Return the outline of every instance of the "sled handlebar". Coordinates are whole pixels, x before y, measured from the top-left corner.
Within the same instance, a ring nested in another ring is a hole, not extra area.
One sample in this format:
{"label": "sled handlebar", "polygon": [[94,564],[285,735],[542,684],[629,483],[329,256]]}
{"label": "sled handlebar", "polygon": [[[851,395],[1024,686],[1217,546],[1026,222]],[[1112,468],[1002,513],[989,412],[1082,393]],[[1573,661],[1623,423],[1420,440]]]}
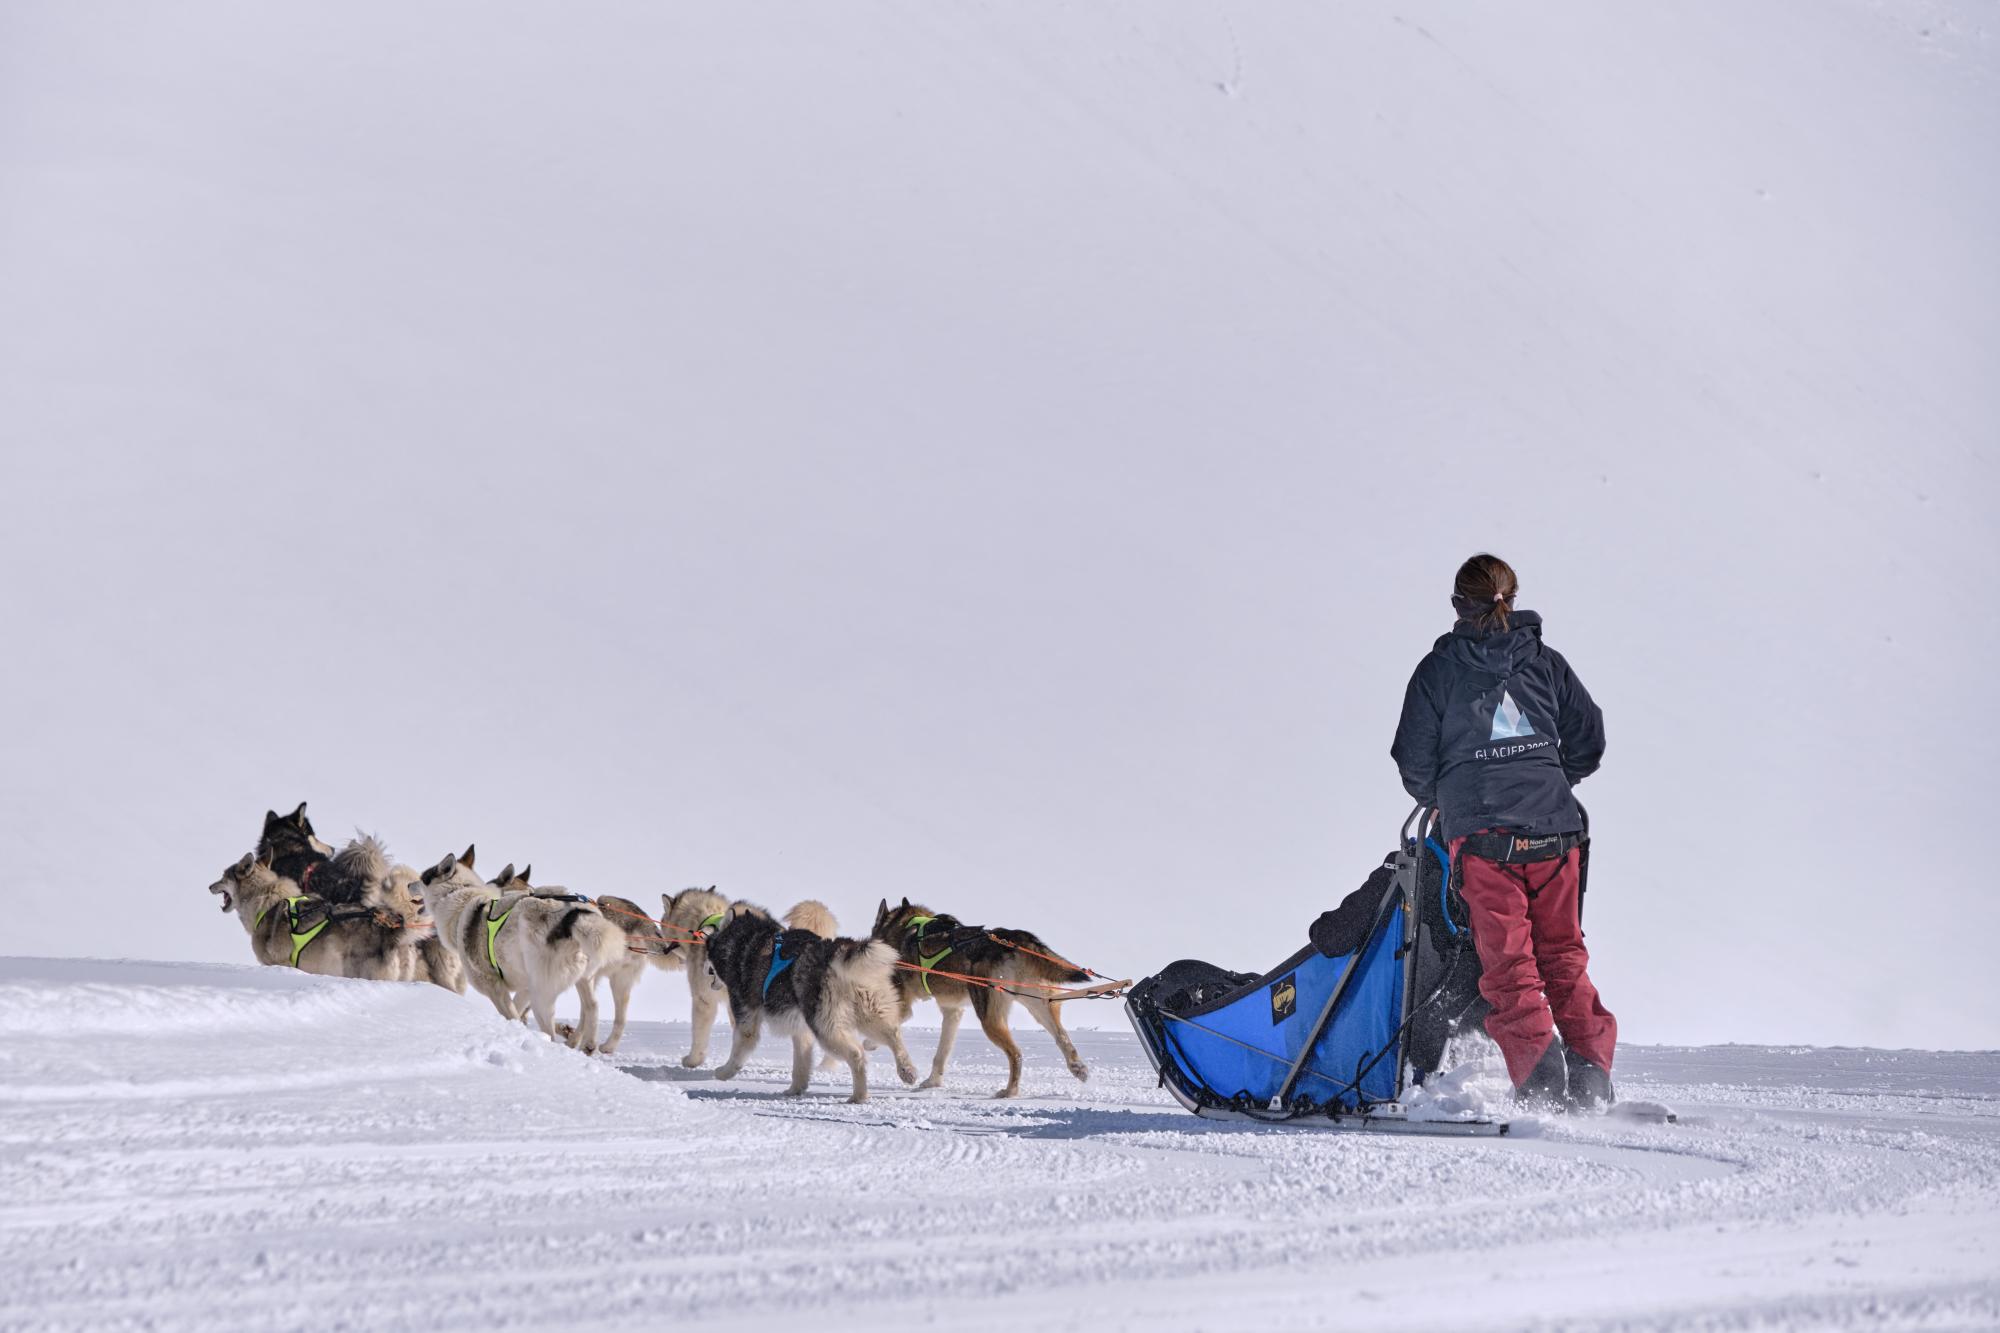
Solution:
{"label": "sled handlebar", "polygon": [[1433,808],[1420,804],[1403,820],[1400,832],[1400,846],[1413,850],[1420,845],[1427,831],[1427,826],[1436,812]]}

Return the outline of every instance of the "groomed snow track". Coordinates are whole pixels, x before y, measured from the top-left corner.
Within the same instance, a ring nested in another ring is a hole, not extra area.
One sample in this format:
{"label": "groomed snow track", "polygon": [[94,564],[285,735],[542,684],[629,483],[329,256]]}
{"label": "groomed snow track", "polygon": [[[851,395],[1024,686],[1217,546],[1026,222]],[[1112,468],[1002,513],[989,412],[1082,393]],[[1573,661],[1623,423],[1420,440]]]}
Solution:
{"label": "groomed snow track", "polygon": [[2000,1320],[2000,1055],[1634,1048],[1621,1071],[1628,1093],[1677,1103],[1678,1127],[1551,1121],[1504,1140],[1441,1141],[1213,1124],[1190,1117],[1155,1088],[1131,1037],[1085,1033],[1093,1079],[1077,1085],[1031,1033],[1025,1097],[996,1103],[999,1066],[975,1036],[962,1044],[947,1093],[909,1093],[878,1067],[876,1101],[850,1108],[837,1082],[787,1100],[775,1043],[731,1085],[680,1068],[681,1030],[648,1025],[613,1065],[558,1049],[476,1005],[430,988],[319,980],[270,969],[9,959],[0,970],[0,1328],[23,1329],[643,1327],[896,1326],[1311,1327],[1338,1297],[1400,1327],[1987,1327]]}

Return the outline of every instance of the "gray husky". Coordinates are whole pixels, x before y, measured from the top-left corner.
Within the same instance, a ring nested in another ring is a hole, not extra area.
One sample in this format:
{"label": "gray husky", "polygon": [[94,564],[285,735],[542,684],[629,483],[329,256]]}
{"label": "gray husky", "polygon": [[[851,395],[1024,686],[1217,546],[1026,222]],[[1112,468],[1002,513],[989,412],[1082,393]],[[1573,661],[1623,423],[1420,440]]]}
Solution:
{"label": "gray husky", "polygon": [[556,1040],[554,1005],[561,990],[576,986],[584,1005],[581,1021],[568,1044],[580,1045],[585,1033],[595,1034],[598,1017],[594,986],[583,986],[623,958],[626,937],[590,902],[540,897],[531,892],[508,892],[481,879],[473,869],[471,848],[464,856],[448,855],[421,875],[416,890],[435,918],[438,935],[457,957],[471,986],[489,999],[504,1017],[514,1020],[527,1011],[544,1034]]}
{"label": "gray husky", "polygon": [[852,1078],[851,1102],[866,1102],[868,1094],[864,1038],[889,1046],[903,1082],[914,1083],[918,1075],[901,1038],[902,1003],[895,984],[896,950],[881,941],[826,938],[804,929],[782,927],[762,913],[742,912],[709,933],[706,945],[707,972],[728,995],[734,1031],[730,1057],[715,1071],[718,1079],[733,1078],[758,1042],[766,1022],[792,1037],[793,1075],[787,1094],[800,1096],[809,1085],[815,1043],[850,1067]]}
{"label": "gray husky", "polygon": [[255,957],[264,965],[288,965],[313,974],[379,980],[416,980],[419,938],[425,931],[386,911],[357,904],[337,904],[300,892],[298,884],[273,872],[269,855],[252,852],[225,870],[208,891],[223,898],[222,911],[235,911],[252,941]]}

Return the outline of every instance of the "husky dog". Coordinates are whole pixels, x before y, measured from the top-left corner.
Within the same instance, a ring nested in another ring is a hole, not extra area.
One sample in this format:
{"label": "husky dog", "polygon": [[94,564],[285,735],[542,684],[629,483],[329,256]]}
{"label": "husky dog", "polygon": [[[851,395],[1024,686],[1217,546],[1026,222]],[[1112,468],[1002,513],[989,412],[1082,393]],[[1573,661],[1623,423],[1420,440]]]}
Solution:
{"label": "husky dog", "polygon": [[[585,1012],[595,1014],[595,987],[599,978],[608,982],[615,1010],[610,1036],[599,1044],[595,1024],[578,1020],[582,1035],[580,1047],[586,1054],[615,1054],[626,1027],[631,993],[649,963],[662,966],[664,940],[658,925],[635,903],[617,896],[601,895],[594,900],[605,920],[624,937],[617,955],[590,977],[577,984],[580,997],[588,990]],[[534,889],[536,896],[549,896],[549,890]]]}
{"label": "husky dog", "polygon": [[302,884],[311,868],[330,859],[334,852],[333,847],[317,838],[306,814],[306,803],[302,802],[289,816],[280,816],[274,811],[267,811],[256,852],[267,857],[271,868],[279,876]]}
{"label": "husky dog", "polygon": [[302,894],[296,883],[275,873],[268,855],[252,852],[225,870],[209,891],[222,897],[222,911],[235,911],[252,940],[254,955],[264,965],[290,965],[308,973],[376,980],[411,980],[420,933],[389,912],[350,904],[333,904],[316,896]]}
{"label": "husky dog", "polygon": [[[995,1097],[1017,1097],[1023,1060],[1006,1019],[1015,999],[1053,1036],[1071,1073],[1083,1081],[1089,1072],[1062,1025],[1056,1001],[1047,998],[1045,987],[1089,981],[1089,973],[1053,960],[1053,950],[1031,932],[962,925],[955,917],[937,915],[905,898],[893,909],[884,898],[879,906],[871,938],[888,943],[903,960],[927,971],[898,970],[895,976],[902,997],[904,1017],[918,999],[935,999],[943,1020],[931,1071],[921,1088],[940,1087],[966,1005],[970,1003],[988,1039],[1007,1057],[1008,1081]],[[956,973],[979,980],[969,982],[943,973]]]}
{"label": "husky dog", "polygon": [[461,995],[466,991],[465,974],[456,957],[437,936],[435,926],[418,895],[419,873],[411,868],[399,864],[391,867],[379,899],[392,911],[420,932],[413,979],[426,980]]}
{"label": "husky dog", "polygon": [[[465,857],[448,855],[421,875],[417,891],[432,911],[438,935],[457,956],[471,986],[487,997],[506,1019],[522,1016],[521,994],[540,1031],[555,1040],[554,1005],[559,992],[602,973],[625,949],[624,935],[589,902],[557,900],[527,892],[507,892],[480,879],[472,867],[469,851]],[[569,1044],[579,1045],[585,1032],[595,1034],[598,1013],[593,987],[578,989],[585,1006],[582,1021]]]}
{"label": "husky dog", "polygon": [[702,939],[704,930],[720,927],[734,913],[759,910],[746,903],[733,904],[711,886],[707,889],[689,888],[677,894],[662,894],[663,910],[659,922],[673,938],[666,939],[659,965],[668,970],[686,969],[691,1002],[692,1037],[690,1050],[681,1063],[686,1068],[698,1068],[706,1062],[710,1038],[721,997],[707,975],[705,944],[691,941]]}
{"label": "husky dog", "polygon": [[[675,938],[665,940],[663,955],[653,961],[666,970],[686,969],[690,994],[692,1035],[690,1052],[680,1062],[689,1069],[704,1065],[717,1011],[723,1008],[724,991],[707,966],[705,934],[740,915],[755,915],[771,921],[771,913],[746,899],[733,902],[711,888],[689,888],[678,894],[662,894],[663,912],[659,921]],[[784,915],[784,925],[831,939],[838,935],[838,924],[831,910],[816,900],[803,900]]]}
{"label": "husky dog", "polygon": [[853,1103],[868,1100],[866,1064],[860,1039],[869,1037],[891,1048],[902,1081],[913,1084],[917,1075],[898,1030],[903,1010],[894,979],[895,950],[880,941],[826,938],[805,930],[785,928],[761,913],[743,912],[710,933],[706,947],[707,972],[728,995],[734,1030],[730,1057],[715,1071],[718,1079],[733,1078],[756,1045],[766,1022],[792,1036],[794,1073],[787,1095],[801,1095],[809,1084],[815,1043],[850,1066]]}
{"label": "husky dog", "polygon": [[416,904],[407,892],[398,893],[417,878],[415,870],[391,864],[386,848],[377,837],[364,835],[352,840],[338,852],[315,835],[302,803],[289,817],[267,811],[256,851],[267,858],[275,873],[298,884],[302,891],[335,903],[361,903],[394,911],[412,910]]}

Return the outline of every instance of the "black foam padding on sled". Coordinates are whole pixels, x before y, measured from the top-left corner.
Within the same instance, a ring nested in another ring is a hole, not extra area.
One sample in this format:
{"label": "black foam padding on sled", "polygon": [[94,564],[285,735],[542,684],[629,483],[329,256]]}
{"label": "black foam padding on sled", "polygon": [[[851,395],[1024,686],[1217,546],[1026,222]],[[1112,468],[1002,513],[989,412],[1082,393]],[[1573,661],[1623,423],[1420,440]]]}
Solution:
{"label": "black foam padding on sled", "polygon": [[1169,1013],[1185,1014],[1256,979],[1258,974],[1232,971],[1202,960],[1184,959],[1172,963],[1134,988],[1134,996],[1143,994],[1146,1001]]}

